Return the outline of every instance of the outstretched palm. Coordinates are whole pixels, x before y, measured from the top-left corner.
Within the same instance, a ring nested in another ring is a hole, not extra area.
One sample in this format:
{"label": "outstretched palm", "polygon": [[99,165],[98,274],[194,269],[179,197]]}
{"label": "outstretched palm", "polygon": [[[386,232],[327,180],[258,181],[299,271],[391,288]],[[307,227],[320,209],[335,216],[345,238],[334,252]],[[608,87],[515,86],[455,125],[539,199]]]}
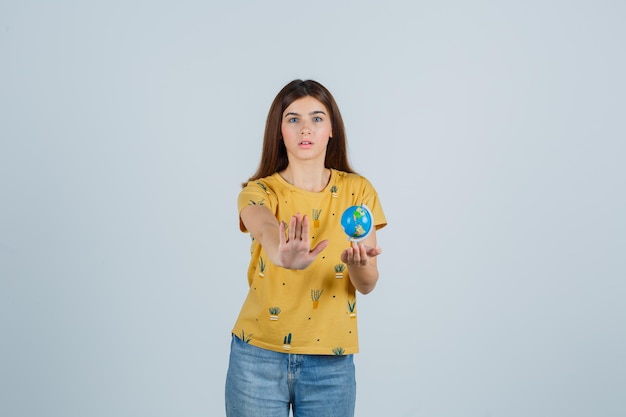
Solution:
{"label": "outstretched palm", "polygon": [[284,222],[281,222],[279,227],[280,239],[278,249],[278,255],[281,266],[288,269],[301,270],[307,268],[321,251],[325,249],[328,244],[328,240],[325,240],[316,245],[313,249],[310,248],[309,229],[309,221],[308,216],[298,213],[291,218],[289,226],[287,230]]}

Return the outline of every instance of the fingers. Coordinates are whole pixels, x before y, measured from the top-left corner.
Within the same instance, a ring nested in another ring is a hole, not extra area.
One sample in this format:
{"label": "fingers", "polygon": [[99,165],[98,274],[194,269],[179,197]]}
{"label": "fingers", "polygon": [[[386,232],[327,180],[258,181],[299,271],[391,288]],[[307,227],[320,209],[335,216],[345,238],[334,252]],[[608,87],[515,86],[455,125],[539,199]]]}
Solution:
{"label": "fingers", "polygon": [[301,229],[301,225],[297,224],[299,223],[298,215],[294,215],[291,217],[288,232],[288,241],[293,241],[296,239],[300,240]]}
{"label": "fingers", "polygon": [[320,242],[310,251],[310,253],[314,258],[328,246],[329,242],[328,240],[324,240]]}
{"label": "fingers", "polygon": [[367,253],[366,247],[364,245],[360,245],[355,243],[353,246],[354,250],[354,263],[357,264],[364,265],[362,266],[367,265],[368,258]]}
{"label": "fingers", "polygon": [[[301,239],[307,242],[309,241],[309,220],[308,216],[304,215],[300,224],[301,228],[300,227]],[[299,212],[297,216],[300,216]]]}
{"label": "fingers", "polygon": [[353,243],[352,246],[343,251],[341,258],[343,262],[349,265],[360,265],[364,266],[367,265],[368,258],[367,251],[364,245],[355,243]]}
{"label": "fingers", "polygon": [[353,243],[350,247],[344,250],[341,255],[341,260],[348,265],[359,265],[363,266],[367,265],[369,259],[377,256],[382,253],[382,249],[378,246],[374,247],[368,247],[361,243]]}
{"label": "fingers", "polygon": [[288,231],[288,241],[299,240],[308,241],[309,235],[309,220],[308,216],[297,213],[291,217],[289,226]]}
{"label": "fingers", "polygon": [[279,245],[283,245],[286,244],[287,240],[286,231],[286,225],[284,221],[281,221],[279,224]]}
{"label": "fingers", "polygon": [[382,249],[378,246],[371,248],[368,247],[366,251],[368,257],[373,257],[377,256],[382,253]]}
{"label": "fingers", "polygon": [[288,229],[288,241],[292,241],[294,240],[295,232],[295,225],[296,221],[295,216],[292,216],[290,220],[289,226]]}

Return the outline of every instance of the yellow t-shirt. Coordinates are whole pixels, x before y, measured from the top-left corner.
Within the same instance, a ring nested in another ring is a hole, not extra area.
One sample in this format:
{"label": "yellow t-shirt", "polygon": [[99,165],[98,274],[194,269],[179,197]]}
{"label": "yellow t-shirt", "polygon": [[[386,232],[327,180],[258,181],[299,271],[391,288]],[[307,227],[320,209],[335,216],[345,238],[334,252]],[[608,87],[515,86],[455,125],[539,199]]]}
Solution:
{"label": "yellow t-shirt", "polygon": [[[340,221],[344,210],[351,206],[364,204],[371,210],[376,230],[387,224],[375,189],[365,177],[332,169],[328,186],[319,193],[305,191],[290,184],[277,174],[258,180],[249,182],[238,196],[238,211],[249,205],[264,205],[272,211],[279,221],[283,221],[288,225],[292,216],[298,212],[309,216],[311,248],[324,239],[329,239],[329,244],[305,270],[291,270],[276,266],[268,260],[264,250],[258,242],[252,239],[251,256],[248,272],[249,292],[232,332],[237,337],[255,346],[274,351],[301,354],[350,354],[358,352],[358,342],[356,312],[356,292],[349,278],[346,265],[341,262],[340,253],[350,245]],[[246,231],[240,221],[241,231]]]}

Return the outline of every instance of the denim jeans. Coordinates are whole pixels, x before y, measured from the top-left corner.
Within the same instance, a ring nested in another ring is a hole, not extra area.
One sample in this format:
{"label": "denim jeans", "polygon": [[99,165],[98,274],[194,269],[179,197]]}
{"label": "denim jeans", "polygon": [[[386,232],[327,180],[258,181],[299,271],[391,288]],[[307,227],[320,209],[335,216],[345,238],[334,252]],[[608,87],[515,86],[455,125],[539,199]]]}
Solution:
{"label": "denim jeans", "polygon": [[252,346],[233,336],[232,340],[229,366],[226,381],[226,417],[289,417],[290,406],[294,417],[353,417],[356,395],[355,369],[352,355],[339,356],[325,355],[304,355],[276,352]]}

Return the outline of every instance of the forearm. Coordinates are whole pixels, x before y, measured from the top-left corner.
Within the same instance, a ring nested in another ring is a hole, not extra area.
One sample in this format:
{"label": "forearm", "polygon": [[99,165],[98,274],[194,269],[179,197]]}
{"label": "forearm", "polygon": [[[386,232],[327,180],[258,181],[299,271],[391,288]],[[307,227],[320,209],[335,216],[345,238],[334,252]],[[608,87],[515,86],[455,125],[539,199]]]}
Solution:
{"label": "forearm", "polygon": [[258,232],[253,236],[262,246],[270,262],[278,266],[282,266],[278,250],[280,242],[279,235],[279,226],[269,223],[262,226]]}
{"label": "forearm", "polygon": [[350,279],[354,287],[362,294],[368,294],[375,288],[379,275],[378,269],[375,263],[370,261],[367,265],[348,265],[347,268]]}

